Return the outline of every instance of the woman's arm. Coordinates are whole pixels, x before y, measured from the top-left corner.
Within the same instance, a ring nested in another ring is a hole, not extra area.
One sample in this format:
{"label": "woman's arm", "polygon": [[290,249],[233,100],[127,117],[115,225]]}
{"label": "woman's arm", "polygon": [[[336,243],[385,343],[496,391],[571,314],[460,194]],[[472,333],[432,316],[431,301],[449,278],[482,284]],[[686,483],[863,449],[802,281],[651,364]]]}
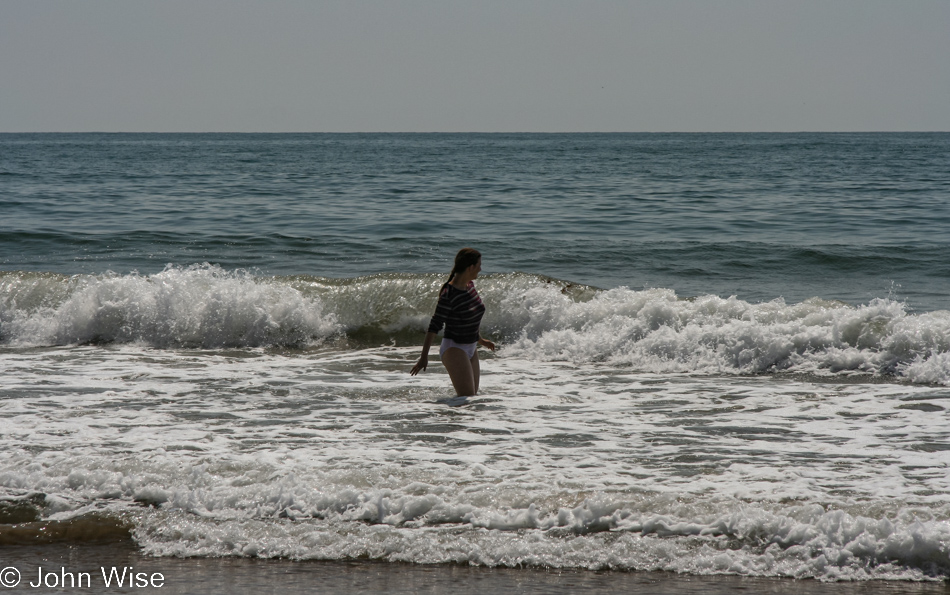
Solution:
{"label": "woman's arm", "polygon": [[433,332],[427,332],[425,338],[420,358],[410,371],[410,375],[416,375],[427,368],[428,358],[428,354],[431,346],[437,334]]}
{"label": "woman's arm", "polygon": [[426,369],[428,361],[428,353],[430,348],[438,333],[446,323],[446,321],[451,312],[451,305],[449,297],[449,284],[447,283],[441,288],[435,312],[432,317],[425,338],[422,353],[419,360],[413,367],[409,373],[413,376]]}

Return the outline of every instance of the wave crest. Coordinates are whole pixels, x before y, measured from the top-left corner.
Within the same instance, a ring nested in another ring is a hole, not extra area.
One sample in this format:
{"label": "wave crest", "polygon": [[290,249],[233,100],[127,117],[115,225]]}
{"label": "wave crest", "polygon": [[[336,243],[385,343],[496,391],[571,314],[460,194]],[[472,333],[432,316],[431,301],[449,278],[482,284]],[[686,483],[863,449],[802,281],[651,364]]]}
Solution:
{"label": "wave crest", "polygon": [[62,276],[42,273],[19,273],[5,276],[0,282],[0,340],[8,344],[22,346],[88,343],[143,342],[153,346],[225,347],[300,343],[322,338],[339,331],[339,325],[317,297],[305,296],[292,287],[240,271],[228,272],[212,265],[196,265],[184,268],[170,267],[155,275]]}
{"label": "wave crest", "polygon": [[945,383],[950,377],[947,353],[950,349],[950,313],[943,311],[909,315],[901,303],[880,298],[860,307],[814,298],[790,306],[781,299],[759,304],[710,295],[680,300],[671,289],[634,290],[619,288],[599,293],[588,301],[574,301],[553,291],[534,290],[506,298],[508,310],[517,311],[523,330],[507,349],[508,354],[537,359],[624,364],[656,372],[750,373],[777,371],[804,373],[864,373],[880,375],[904,374],[919,381]]}
{"label": "wave crest", "polygon": [[[646,371],[739,374],[777,372],[820,374],[901,376],[919,383],[950,384],[950,311],[908,313],[903,303],[883,298],[858,306],[815,298],[791,305],[780,298],[762,304],[711,295],[682,299],[672,289],[597,289],[536,275],[507,273],[480,278],[478,288],[488,308],[482,331],[503,343],[502,355],[532,359],[620,365]],[[343,333],[360,344],[420,343],[433,310],[443,275],[385,274],[347,279],[308,277],[262,277],[243,271],[228,272],[207,264],[188,267],[169,267],[157,275],[62,276],[46,273],[0,272],[0,342],[14,346],[64,345],[82,343],[142,342],[157,347],[245,347],[308,344]]]}

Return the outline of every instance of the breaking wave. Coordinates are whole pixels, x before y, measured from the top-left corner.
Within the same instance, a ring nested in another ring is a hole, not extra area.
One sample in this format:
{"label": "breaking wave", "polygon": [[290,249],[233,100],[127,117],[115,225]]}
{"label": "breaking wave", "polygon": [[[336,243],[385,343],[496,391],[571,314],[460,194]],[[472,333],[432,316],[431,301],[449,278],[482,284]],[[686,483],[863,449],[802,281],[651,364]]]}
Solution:
{"label": "breaking wave", "polygon": [[45,273],[6,273],[0,279],[0,342],[14,346],[35,346],[92,343],[141,342],[158,347],[190,346],[199,347],[233,347],[299,343],[326,337],[340,330],[333,316],[325,312],[319,299],[309,298],[286,284],[240,272],[227,272],[214,266],[195,266],[186,268],[169,267],[155,275],[85,275],[67,276]]}
{"label": "breaking wave", "polygon": [[[505,344],[500,354],[531,359],[622,365],[650,371],[741,374],[771,372],[902,377],[915,383],[950,384],[950,311],[909,313],[903,303],[882,297],[858,306],[815,298],[790,305],[780,298],[762,304],[711,295],[683,299],[669,289],[598,289],[535,275],[508,272],[479,279],[479,289],[489,309],[482,330]],[[0,343],[10,346],[40,346],[91,343],[139,342],[158,347],[250,347],[274,345],[306,345],[344,335],[358,343],[421,342],[443,275],[386,274],[348,279],[333,279],[307,276],[266,277],[243,271],[229,272],[208,264],[169,268],[155,275],[64,276],[48,273],[0,272]]]}

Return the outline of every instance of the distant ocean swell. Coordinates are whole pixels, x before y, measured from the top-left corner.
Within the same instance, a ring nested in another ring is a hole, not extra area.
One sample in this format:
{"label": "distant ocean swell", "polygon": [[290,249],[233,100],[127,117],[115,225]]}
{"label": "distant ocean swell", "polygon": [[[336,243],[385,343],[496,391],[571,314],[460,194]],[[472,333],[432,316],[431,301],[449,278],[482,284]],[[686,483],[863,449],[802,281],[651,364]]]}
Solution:
{"label": "distant ocean swell", "polygon": [[[508,273],[490,275],[480,280],[479,289],[490,308],[482,329],[505,344],[500,354],[530,359],[609,363],[647,371],[739,374],[777,372],[898,377],[917,383],[950,384],[950,311],[910,314],[901,302],[882,298],[857,307],[816,298],[789,305],[780,298],[759,304],[711,295],[682,298],[669,289],[598,289],[536,275]],[[0,274],[0,344],[12,347],[47,346],[98,343],[140,343],[158,348],[304,346],[344,336],[356,343],[417,342],[424,331],[444,275],[386,274],[348,279],[333,279],[302,276],[268,277],[206,265],[170,267],[155,275],[74,275],[13,271]]]}

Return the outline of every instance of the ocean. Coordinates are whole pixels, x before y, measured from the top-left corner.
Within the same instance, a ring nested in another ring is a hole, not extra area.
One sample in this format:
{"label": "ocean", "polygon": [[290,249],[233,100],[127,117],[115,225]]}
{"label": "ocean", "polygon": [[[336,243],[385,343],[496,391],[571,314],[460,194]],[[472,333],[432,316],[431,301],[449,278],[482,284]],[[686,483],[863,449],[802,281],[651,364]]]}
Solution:
{"label": "ocean", "polygon": [[[672,593],[688,582],[718,593],[768,583],[797,593],[882,588],[945,590],[950,563],[950,134],[84,134],[0,134],[0,566],[22,570],[23,588],[43,559],[57,572],[71,563],[97,568],[116,556],[179,576],[179,587],[218,573],[328,573],[353,578],[340,592],[359,592],[359,577],[443,573],[438,593],[477,583],[482,591],[535,579],[547,593],[594,587]],[[481,350],[481,394],[457,399],[433,349],[428,371],[409,376],[455,252],[466,245],[481,250],[483,271],[476,284],[487,308],[481,332],[499,345],[495,353]]]}

